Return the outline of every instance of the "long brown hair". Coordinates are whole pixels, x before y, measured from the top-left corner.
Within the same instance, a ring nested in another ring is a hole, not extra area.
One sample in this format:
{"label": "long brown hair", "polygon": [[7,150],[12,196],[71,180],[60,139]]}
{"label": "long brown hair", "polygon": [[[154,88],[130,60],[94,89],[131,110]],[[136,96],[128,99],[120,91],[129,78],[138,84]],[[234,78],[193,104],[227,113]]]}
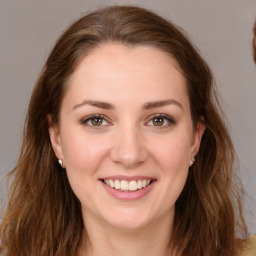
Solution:
{"label": "long brown hair", "polygon": [[6,256],[23,256],[27,255],[46,256],[55,256],[76,255],[84,229],[81,213],[80,203],[72,191],[67,178],[66,172],[59,167],[49,140],[47,116],[51,115],[54,123],[58,124],[60,107],[68,83],[68,79],[82,58],[99,45],[108,42],[115,42],[128,45],[149,45],[165,52],[176,59],[187,81],[187,89],[190,101],[192,118],[195,125],[199,122],[204,122],[206,128],[195,164],[191,167],[187,181],[183,191],[177,201],[173,231],[172,243],[178,250],[181,255],[194,255],[201,256],[206,255],[231,256],[235,255],[239,245],[236,238],[236,231],[243,234],[247,232],[242,214],[239,187],[234,181],[233,164],[235,153],[228,131],[224,123],[213,84],[212,74],[208,66],[178,27],[153,13],[141,8],[129,6],[112,6],[89,14],[83,17],[70,26],[58,40],[43,68],[32,95],[26,119],[23,142],[19,159],[16,166],[9,175],[14,177],[9,196],[7,209],[1,224],[1,247]]}

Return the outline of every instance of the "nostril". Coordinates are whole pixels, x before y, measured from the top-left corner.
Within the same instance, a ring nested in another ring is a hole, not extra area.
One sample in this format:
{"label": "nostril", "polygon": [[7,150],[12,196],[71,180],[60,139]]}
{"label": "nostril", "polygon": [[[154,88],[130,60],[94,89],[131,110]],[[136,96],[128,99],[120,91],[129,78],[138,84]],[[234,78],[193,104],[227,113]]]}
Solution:
{"label": "nostril", "polygon": [[121,145],[121,146],[113,148],[111,151],[111,160],[116,163],[120,164],[126,167],[132,167],[137,166],[141,164],[146,161],[147,155],[146,149],[142,147],[132,146],[128,147],[128,146]]}

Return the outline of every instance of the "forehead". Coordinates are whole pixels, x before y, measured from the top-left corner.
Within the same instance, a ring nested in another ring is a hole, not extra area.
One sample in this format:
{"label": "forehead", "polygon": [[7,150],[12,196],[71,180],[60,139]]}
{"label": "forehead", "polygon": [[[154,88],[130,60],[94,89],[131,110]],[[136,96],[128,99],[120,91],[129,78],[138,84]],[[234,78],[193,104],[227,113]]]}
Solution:
{"label": "forehead", "polygon": [[157,100],[171,97],[181,101],[187,100],[186,80],[182,74],[181,70],[176,60],[168,54],[156,48],[149,46],[129,46],[120,44],[108,43],[100,46],[91,51],[89,54],[82,59],[69,79],[68,88],[66,94],[67,97],[72,96],[82,100],[82,98],[92,97],[98,100],[110,101],[120,99],[120,101],[124,101],[132,100],[136,98],[147,101]]}
{"label": "forehead", "polygon": [[170,54],[164,51],[153,46],[145,45],[132,45],[124,44],[116,42],[110,42],[108,43],[104,43],[94,48],[87,53],[85,57],[80,60],[71,77],[71,79],[78,73],[80,69],[83,69],[84,65],[98,65],[98,68],[102,67],[106,70],[106,63],[108,64],[112,63],[117,64],[121,64],[123,68],[127,68],[130,64],[138,66],[147,63],[147,65],[143,65],[143,71],[153,65],[156,70],[156,66],[160,65],[160,67],[164,72],[163,65],[167,68],[171,66],[182,74],[183,72],[180,66],[174,57]]}

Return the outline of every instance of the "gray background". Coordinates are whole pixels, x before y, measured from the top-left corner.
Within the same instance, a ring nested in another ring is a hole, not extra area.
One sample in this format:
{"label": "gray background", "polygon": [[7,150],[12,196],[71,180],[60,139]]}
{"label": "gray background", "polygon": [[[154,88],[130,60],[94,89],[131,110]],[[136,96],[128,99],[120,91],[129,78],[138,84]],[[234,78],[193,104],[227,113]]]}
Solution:
{"label": "gray background", "polygon": [[[215,75],[216,83],[222,97],[221,102],[229,120],[231,133],[240,161],[241,174],[248,196],[246,203],[247,211],[256,212],[256,195],[256,133],[256,68],[252,60],[251,51],[251,38],[253,22],[256,18],[256,0],[147,0],[127,1],[59,0],[30,1],[26,0],[0,0],[0,118],[1,122],[0,129],[0,176],[6,174],[13,166],[18,157],[25,114],[33,85],[47,56],[60,33],[74,20],[87,11],[110,4],[134,4],[154,10],[184,28],[194,43],[200,50],[202,55],[209,63]],[[256,232],[254,219],[247,214],[250,228]]]}

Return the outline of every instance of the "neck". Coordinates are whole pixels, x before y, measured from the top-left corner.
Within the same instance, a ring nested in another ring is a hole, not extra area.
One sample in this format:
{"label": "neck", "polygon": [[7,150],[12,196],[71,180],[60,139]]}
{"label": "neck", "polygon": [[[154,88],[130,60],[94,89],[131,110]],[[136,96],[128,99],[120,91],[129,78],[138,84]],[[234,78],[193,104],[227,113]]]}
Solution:
{"label": "neck", "polygon": [[100,223],[96,221],[91,221],[89,217],[84,219],[86,228],[79,254],[79,256],[146,256],[167,256],[174,255],[169,247],[171,235],[172,223],[173,216],[168,215],[146,226],[133,230],[126,230],[113,227],[105,223]]}

